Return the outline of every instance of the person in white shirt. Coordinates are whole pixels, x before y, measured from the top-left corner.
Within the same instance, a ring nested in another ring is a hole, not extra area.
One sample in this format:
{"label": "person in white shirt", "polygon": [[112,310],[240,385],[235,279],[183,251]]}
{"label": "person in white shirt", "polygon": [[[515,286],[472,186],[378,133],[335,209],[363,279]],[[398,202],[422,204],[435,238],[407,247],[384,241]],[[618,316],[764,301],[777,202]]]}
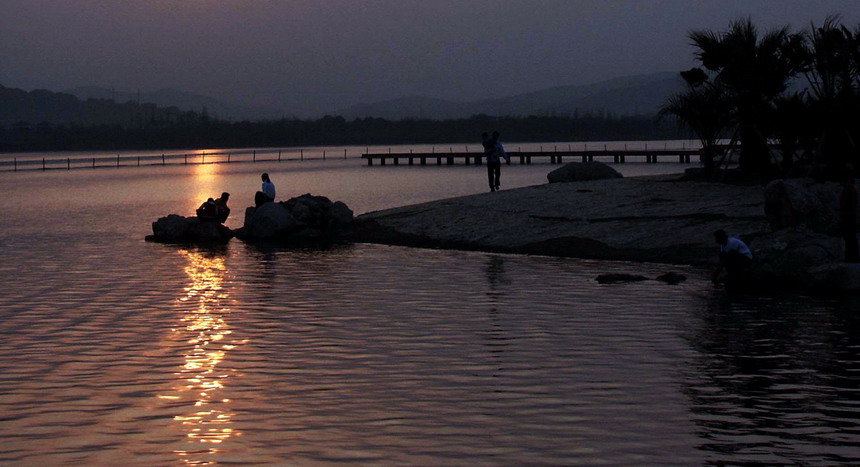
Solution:
{"label": "person in white shirt", "polygon": [[274,201],[276,194],[275,186],[271,181],[268,173],[264,173],[261,175],[262,183],[262,187],[261,191],[267,196],[269,197],[271,201]]}
{"label": "person in white shirt", "polygon": [[719,246],[719,252],[720,264],[711,277],[713,281],[719,280],[723,272],[728,273],[728,279],[734,279],[752,264],[753,256],[747,245],[741,240],[735,237],[730,237],[724,230],[720,229],[713,233],[716,242]]}
{"label": "person in white shirt", "polygon": [[267,202],[273,202],[275,198],[276,194],[275,187],[271,181],[268,173],[263,173],[261,176],[262,182],[262,186],[261,191],[256,192],[255,197],[255,206],[258,207]]}

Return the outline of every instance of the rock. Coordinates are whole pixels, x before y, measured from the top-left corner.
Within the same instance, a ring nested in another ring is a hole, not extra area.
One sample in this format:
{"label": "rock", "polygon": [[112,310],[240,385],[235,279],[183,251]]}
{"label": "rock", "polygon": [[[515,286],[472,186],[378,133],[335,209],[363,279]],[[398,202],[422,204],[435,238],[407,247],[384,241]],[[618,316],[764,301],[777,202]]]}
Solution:
{"label": "rock", "polygon": [[250,207],[246,209],[245,221],[243,235],[259,239],[270,239],[286,235],[300,228],[300,224],[291,213],[284,208],[280,203],[268,202],[256,208]]}
{"label": "rock", "polygon": [[146,237],[146,240],[167,243],[225,243],[233,237],[233,232],[222,224],[209,220],[202,220],[196,217],[184,217],[175,214],[171,214],[152,223],[153,235]]}
{"label": "rock", "polygon": [[813,268],[809,272],[809,281],[811,286],[818,289],[852,292],[860,291],[860,264],[840,263],[834,263]]}
{"label": "rock", "polygon": [[753,264],[745,274],[751,282],[806,285],[811,271],[816,268],[841,261],[844,256],[844,247],[841,239],[817,233],[807,229],[786,228],[755,239],[749,245],[753,255]]}
{"label": "rock", "polygon": [[839,194],[841,190],[840,185],[832,182],[826,183],[816,183],[811,179],[781,179],[770,182],[765,188],[765,211],[773,231],[803,225],[815,232],[836,235],[839,231]]}
{"label": "rock", "polygon": [[619,178],[624,177],[614,169],[601,162],[592,161],[583,163],[575,162],[569,163],[559,168],[554,170],[547,175],[549,183],[569,182],[580,181]]}
{"label": "rock", "polygon": [[685,275],[673,272],[669,272],[656,277],[656,280],[664,282],[673,285],[678,284],[686,280],[687,278]]}
{"label": "rock", "polygon": [[307,194],[286,201],[265,203],[257,208],[247,207],[244,227],[236,232],[240,238],[250,240],[267,240],[288,243],[305,243],[337,239],[353,222],[353,212],[342,202],[333,203],[326,197]]}
{"label": "rock", "polygon": [[629,274],[623,273],[609,273],[607,274],[602,274],[597,277],[596,281],[601,284],[611,284],[629,282],[636,282],[648,280],[648,278],[640,275]]}
{"label": "rock", "polygon": [[338,201],[331,206],[330,213],[331,219],[330,226],[334,228],[340,228],[348,226],[352,224],[354,220],[354,213],[345,203]]}

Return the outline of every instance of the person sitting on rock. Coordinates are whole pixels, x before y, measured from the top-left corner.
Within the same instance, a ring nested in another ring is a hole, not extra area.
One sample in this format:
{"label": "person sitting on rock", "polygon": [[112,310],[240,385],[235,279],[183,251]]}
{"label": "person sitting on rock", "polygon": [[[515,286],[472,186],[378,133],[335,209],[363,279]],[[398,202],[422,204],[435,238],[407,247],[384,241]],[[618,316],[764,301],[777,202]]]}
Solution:
{"label": "person sitting on rock", "polygon": [[214,203],[216,206],[216,211],[215,220],[223,224],[226,220],[230,213],[230,209],[227,204],[230,194],[224,191],[219,199],[215,200]]}
{"label": "person sitting on rock", "polygon": [[275,201],[276,192],[275,187],[270,178],[267,172],[261,175],[262,182],[262,186],[261,191],[268,197],[270,201]]}
{"label": "person sitting on rock", "polygon": [[218,207],[215,202],[214,198],[208,198],[196,211],[196,216],[202,220],[216,220]]}
{"label": "person sitting on rock", "polygon": [[732,280],[736,278],[752,264],[752,254],[746,244],[736,237],[729,237],[724,230],[720,229],[713,233],[716,243],[720,246],[719,251],[720,264],[714,272],[711,280],[715,282],[721,279],[724,272],[728,274],[725,279]]}
{"label": "person sitting on rock", "polygon": [[272,183],[268,173],[263,173],[261,176],[262,182],[262,186],[261,191],[256,192],[255,197],[255,206],[258,207],[267,202],[273,202],[276,196],[276,192],[274,184]]}

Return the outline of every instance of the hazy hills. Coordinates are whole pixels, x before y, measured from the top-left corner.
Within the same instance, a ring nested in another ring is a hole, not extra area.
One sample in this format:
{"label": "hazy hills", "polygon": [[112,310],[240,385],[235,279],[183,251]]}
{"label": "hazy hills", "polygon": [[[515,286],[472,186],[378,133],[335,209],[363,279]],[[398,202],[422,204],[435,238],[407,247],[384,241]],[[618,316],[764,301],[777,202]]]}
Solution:
{"label": "hazy hills", "polygon": [[[631,115],[653,116],[669,95],[682,89],[683,83],[676,72],[624,77],[582,86],[563,86],[507,97],[466,102],[457,102],[425,97],[409,97],[379,102],[356,105],[328,113],[350,119],[372,117],[395,120],[424,118],[435,120],[465,118],[475,115],[510,116],[569,116],[594,114]],[[82,87],[59,93],[43,90],[26,91],[0,86],[0,126],[17,122],[89,125],[98,124],[140,125],[147,121],[174,121],[181,112],[201,112],[204,108],[209,117],[229,121],[277,120],[283,118],[296,118],[291,114],[272,109],[237,104],[202,95],[169,89],[146,93],[121,92],[97,87]]]}
{"label": "hazy hills", "polygon": [[278,119],[285,116],[290,117],[279,110],[245,105],[228,102],[207,96],[174,89],[163,89],[152,92],[137,93],[118,91],[92,86],[71,89],[63,92],[76,96],[82,100],[93,99],[100,99],[111,100],[119,105],[128,102],[152,103],[160,107],[175,107],[181,110],[201,112],[204,108],[211,117],[232,121],[249,120]]}
{"label": "hazy hills", "polygon": [[654,115],[670,94],[683,90],[683,82],[677,72],[664,72],[654,74],[623,77],[587,85],[575,86],[562,86],[503,98],[478,100],[469,102],[457,102],[417,96],[351,106],[332,113],[349,119],[369,116],[390,119],[419,118],[442,119],[467,117],[471,115],[482,114],[502,116],[553,115],[567,115],[604,112],[619,115]]}

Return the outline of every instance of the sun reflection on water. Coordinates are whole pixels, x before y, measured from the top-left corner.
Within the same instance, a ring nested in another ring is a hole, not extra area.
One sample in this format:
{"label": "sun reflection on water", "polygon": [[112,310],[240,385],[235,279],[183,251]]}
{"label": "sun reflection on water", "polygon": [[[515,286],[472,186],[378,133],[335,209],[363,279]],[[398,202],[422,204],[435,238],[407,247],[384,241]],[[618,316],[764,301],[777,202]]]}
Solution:
{"label": "sun reflection on water", "polygon": [[187,403],[191,406],[187,412],[173,418],[185,436],[183,449],[173,450],[184,463],[196,465],[217,463],[213,456],[223,451],[218,446],[229,439],[243,434],[230,426],[235,415],[230,409],[231,400],[223,395],[227,381],[236,375],[234,370],[218,368],[229,352],[246,341],[231,339],[232,332],[225,317],[229,315],[231,309],[227,305],[228,294],[222,285],[227,271],[224,256],[179,250],[189,260],[185,270],[191,281],[179,301],[183,314],[181,320],[184,326],[173,330],[185,337],[190,347],[184,357],[184,363],[176,373],[180,380],[169,393],[158,395],[160,399]]}

